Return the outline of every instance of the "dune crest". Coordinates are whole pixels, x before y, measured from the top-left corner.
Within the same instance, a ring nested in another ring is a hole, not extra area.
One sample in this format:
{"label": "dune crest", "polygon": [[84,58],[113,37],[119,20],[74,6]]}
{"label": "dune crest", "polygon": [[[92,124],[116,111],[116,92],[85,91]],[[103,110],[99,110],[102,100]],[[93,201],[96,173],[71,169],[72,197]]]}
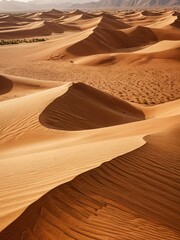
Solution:
{"label": "dune crest", "polygon": [[112,9],[86,12],[77,9],[79,5],[75,5],[74,11],[62,11],[54,9],[37,12],[25,12],[0,14],[0,209],[0,239],[7,240],[121,240],[160,240],[180,240],[179,180],[180,170],[179,158],[180,152],[179,134],[180,130],[180,43],[179,20],[180,14],[178,8],[170,9],[152,9],[124,10]]}
{"label": "dune crest", "polygon": [[97,90],[91,87],[81,83],[76,83],[62,96],[56,99],[41,113],[39,118],[41,123],[45,126],[50,128],[64,130],[68,131],[73,130],[79,130],[92,129],[109,126],[132,122],[144,119],[143,113],[134,108],[129,104]]}
{"label": "dune crest", "polygon": [[[90,171],[80,175],[70,182],[55,188],[29,207],[20,217],[4,230],[0,235],[5,240],[11,238],[12,235],[14,239],[33,239],[40,238],[47,239],[53,236],[54,240],[59,238],[68,239],[76,238],[80,239],[118,239],[123,237],[137,239],[142,239],[146,236],[147,239],[179,239],[180,235],[179,230],[179,222],[178,201],[179,197],[178,186],[178,179],[177,160],[179,145],[179,141],[174,146],[173,153],[169,145],[171,141],[164,137],[165,133],[170,139],[177,139],[173,132],[179,133],[179,129],[169,129],[171,131],[150,136],[146,138],[147,144],[139,149],[103,164],[99,167]],[[132,230],[127,234],[127,228]]]}

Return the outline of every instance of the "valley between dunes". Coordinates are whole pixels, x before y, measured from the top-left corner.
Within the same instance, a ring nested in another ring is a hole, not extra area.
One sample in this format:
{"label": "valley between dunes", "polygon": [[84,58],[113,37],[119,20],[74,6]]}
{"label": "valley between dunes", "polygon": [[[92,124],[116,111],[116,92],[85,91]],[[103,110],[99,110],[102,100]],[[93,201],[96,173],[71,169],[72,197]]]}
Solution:
{"label": "valley between dunes", "polygon": [[[180,12],[171,10],[111,11],[83,12],[79,10],[68,12],[62,12],[54,9],[47,12],[12,14],[0,14],[0,81],[0,240],[70,240],[74,239],[79,240],[160,239],[180,239],[180,137],[180,22]],[[18,44],[9,44],[16,40],[24,40]],[[33,43],[32,39],[44,39]]]}

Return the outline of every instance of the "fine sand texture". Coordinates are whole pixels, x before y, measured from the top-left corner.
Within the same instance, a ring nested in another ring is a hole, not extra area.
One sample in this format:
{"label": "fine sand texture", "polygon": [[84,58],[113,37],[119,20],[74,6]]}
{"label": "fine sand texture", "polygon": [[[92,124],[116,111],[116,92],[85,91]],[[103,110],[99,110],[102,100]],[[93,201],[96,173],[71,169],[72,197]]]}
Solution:
{"label": "fine sand texture", "polygon": [[85,12],[80,10],[64,11],[54,10],[43,12],[8,14],[0,14],[0,186],[0,240],[143,240],[180,240],[180,178],[180,69],[180,12],[165,9],[130,11],[103,11]]}

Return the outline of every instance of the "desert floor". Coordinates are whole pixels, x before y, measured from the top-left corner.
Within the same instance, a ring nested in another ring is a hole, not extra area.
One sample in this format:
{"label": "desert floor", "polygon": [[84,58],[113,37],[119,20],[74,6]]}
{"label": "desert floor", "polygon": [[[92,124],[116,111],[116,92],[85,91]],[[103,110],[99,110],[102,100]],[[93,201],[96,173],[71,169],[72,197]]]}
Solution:
{"label": "desert floor", "polygon": [[48,12],[13,14],[0,14],[0,232],[0,239],[5,240],[89,240],[150,239],[175,240],[180,238],[180,117],[180,12],[160,9],[155,11],[111,11],[83,12],[79,10],[71,12],[62,12],[54,9]]}

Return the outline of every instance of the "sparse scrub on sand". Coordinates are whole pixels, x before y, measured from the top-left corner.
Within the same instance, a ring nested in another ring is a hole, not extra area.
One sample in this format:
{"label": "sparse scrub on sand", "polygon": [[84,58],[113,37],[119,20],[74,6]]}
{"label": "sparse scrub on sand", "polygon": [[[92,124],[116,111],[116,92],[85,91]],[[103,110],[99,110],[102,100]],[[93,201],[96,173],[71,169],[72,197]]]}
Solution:
{"label": "sparse scrub on sand", "polygon": [[14,44],[27,43],[42,42],[47,40],[48,39],[40,38],[35,38],[31,39],[19,39],[5,40],[0,40],[0,45],[10,45]]}

